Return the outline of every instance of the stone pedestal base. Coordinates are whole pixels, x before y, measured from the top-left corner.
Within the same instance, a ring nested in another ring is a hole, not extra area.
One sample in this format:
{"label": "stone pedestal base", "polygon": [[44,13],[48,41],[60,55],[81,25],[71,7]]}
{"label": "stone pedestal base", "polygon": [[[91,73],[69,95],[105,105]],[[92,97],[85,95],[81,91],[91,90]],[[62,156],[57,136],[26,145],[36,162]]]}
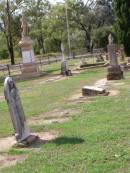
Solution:
{"label": "stone pedestal base", "polygon": [[61,75],[68,76],[72,76],[72,74],[71,70],[66,70],[68,71],[61,71]]}
{"label": "stone pedestal base", "polygon": [[108,71],[107,80],[119,80],[123,78],[123,71],[121,71],[121,67],[119,65],[117,66],[110,66],[108,67]]}
{"label": "stone pedestal base", "polygon": [[36,142],[39,138],[40,137],[33,135],[31,135],[24,140],[20,142],[19,142],[14,146],[17,147],[21,147],[19,148],[26,147],[27,147],[31,145]]}
{"label": "stone pedestal base", "polygon": [[38,71],[38,67],[36,63],[26,63],[22,65],[21,70],[23,74],[30,73],[37,73]]}

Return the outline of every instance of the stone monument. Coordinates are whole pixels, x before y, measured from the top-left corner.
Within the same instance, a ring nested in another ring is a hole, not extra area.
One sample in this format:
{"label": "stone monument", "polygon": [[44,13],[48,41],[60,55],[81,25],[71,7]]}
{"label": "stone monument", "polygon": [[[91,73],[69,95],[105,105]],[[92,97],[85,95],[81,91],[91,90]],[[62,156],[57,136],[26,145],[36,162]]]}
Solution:
{"label": "stone monument", "polygon": [[71,76],[72,74],[71,73],[71,69],[70,71],[68,62],[65,57],[64,51],[65,51],[64,45],[62,42],[61,45],[62,56],[61,69],[61,73],[62,75]]}
{"label": "stone monument", "polygon": [[113,38],[111,34],[110,34],[108,38],[109,43],[107,47],[108,51],[108,55],[110,63],[109,64],[108,71],[107,80],[118,80],[122,79],[122,75],[123,77],[120,65],[118,63],[117,56],[116,52],[117,48],[116,44],[113,43]]}
{"label": "stone monument", "polygon": [[26,17],[24,16],[22,16],[21,20],[22,36],[21,41],[19,43],[20,48],[21,46],[22,58],[22,73],[26,75],[29,74],[33,73],[37,73],[38,72],[38,68],[35,62],[35,58],[33,46],[33,42],[29,36],[28,26]]}
{"label": "stone monument", "polygon": [[11,77],[6,77],[4,84],[4,92],[5,98],[7,102],[11,118],[15,132],[15,136],[18,143],[18,144],[29,145],[35,141],[38,137],[34,135],[31,135],[29,130],[27,126],[24,112],[20,98],[18,90],[15,84],[15,83]]}

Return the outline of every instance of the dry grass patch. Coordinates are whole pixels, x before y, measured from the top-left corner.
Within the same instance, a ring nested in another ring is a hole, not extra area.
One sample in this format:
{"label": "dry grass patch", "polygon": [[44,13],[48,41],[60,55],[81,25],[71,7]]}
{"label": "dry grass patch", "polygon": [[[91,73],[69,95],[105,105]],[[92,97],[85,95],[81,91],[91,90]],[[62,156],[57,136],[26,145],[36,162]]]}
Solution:
{"label": "dry grass patch", "polygon": [[21,163],[26,160],[28,156],[26,155],[17,155],[15,156],[9,155],[5,154],[7,155],[0,155],[0,169],[7,167],[10,167],[16,165],[17,163]]}
{"label": "dry grass patch", "polygon": [[40,115],[36,117],[31,117],[33,118],[28,119],[28,124],[31,125],[41,125],[55,123],[63,123],[69,120],[69,118],[80,112],[79,110],[71,109],[63,110],[65,109],[55,109],[51,111],[50,111],[45,114]]}

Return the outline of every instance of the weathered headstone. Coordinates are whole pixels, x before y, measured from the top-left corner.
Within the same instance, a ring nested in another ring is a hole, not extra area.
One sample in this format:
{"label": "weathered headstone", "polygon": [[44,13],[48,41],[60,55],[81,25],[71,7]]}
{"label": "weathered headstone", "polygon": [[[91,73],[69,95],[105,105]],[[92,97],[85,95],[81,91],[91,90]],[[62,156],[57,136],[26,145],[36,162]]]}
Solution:
{"label": "weathered headstone", "polygon": [[61,67],[61,73],[62,75],[71,76],[72,74],[71,73],[71,69],[70,71],[68,62],[65,57],[64,51],[65,51],[64,45],[62,42],[61,45],[62,56]]}
{"label": "weathered headstone", "polygon": [[84,86],[82,89],[82,95],[85,96],[91,96],[102,95],[106,95],[107,93],[105,89],[104,88],[100,88],[95,86]]}
{"label": "weathered headstone", "polygon": [[108,53],[110,64],[109,62],[108,72],[107,79],[110,80],[118,80],[122,79],[122,73],[120,65],[118,63],[116,51],[117,49],[117,45],[113,43],[113,38],[111,34],[110,34],[108,38],[109,43],[107,47],[108,49]]}
{"label": "weathered headstone", "polygon": [[19,94],[19,92],[15,84],[15,83],[11,77],[6,77],[4,84],[4,92],[5,98],[7,102],[11,118],[15,132],[15,136],[18,143],[21,144],[29,145],[37,139],[38,137],[34,135],[31,135],[26,123],[26,120],[23,108]]}
{"label": "weathered headstone", "polygon": [[29,74],[33,73],[37,73],[38,72],[38,68],[36,62],[35,63],[35,58],[33,46],[33,42],[29,36],[28,29],[28,25],[27,20],[25,16],[22,16],[21,20],[22,36],[21,41],[20,39],[19,46],[21,47],[22,57],[22,64],[23,62],[22,69],[22,73],[26,75]]}

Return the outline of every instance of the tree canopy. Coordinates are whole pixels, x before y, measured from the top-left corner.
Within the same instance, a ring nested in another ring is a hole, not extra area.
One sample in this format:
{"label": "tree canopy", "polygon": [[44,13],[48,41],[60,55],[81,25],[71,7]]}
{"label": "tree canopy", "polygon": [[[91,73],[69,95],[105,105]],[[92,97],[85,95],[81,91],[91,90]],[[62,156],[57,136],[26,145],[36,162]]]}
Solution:
{"label": "tree canopy", "polygon": [[[88,51],[90,51],[90,45],[93,40],[93,31],[94,33],[98,30],[103,27],[108,27],[112,26],[114,22],[114,18],[112,4],[111,0],[88,0],[86,3],[82,0],[67,0],[63,3],[57,3],[52,5],[48,0],[1,0],[0,3],[0,34],[3,43],[0,47],[0,51],[7,49],[9,53],[9,57],[11,58],[11,64],[15,64],[14,57],[18,56],[19,50],[18,43],[20,39],[21,35],[21,25],[20,18],[23,13],[28,19],[30,35],[35,42],[34,48],[36,54],[41,54],[60,51],[61,42],[64,42],[67,53],[69,48],[68,43],[68,35],[70,41],[72,50],[84,48]],[[69,33],[67,32],[69,28]],[[96,42],[95,46],[98,44]]]}
{"label": "tree canopy", "polygon": [[126,54],[129,56],[130,56],[130,42],[129,44],[130,40],[130,1],[128,0],[115,0],[114,3],[116,17],[116,25],[115,27],[117,32],[118,38],[119,43],[124,44]]}

